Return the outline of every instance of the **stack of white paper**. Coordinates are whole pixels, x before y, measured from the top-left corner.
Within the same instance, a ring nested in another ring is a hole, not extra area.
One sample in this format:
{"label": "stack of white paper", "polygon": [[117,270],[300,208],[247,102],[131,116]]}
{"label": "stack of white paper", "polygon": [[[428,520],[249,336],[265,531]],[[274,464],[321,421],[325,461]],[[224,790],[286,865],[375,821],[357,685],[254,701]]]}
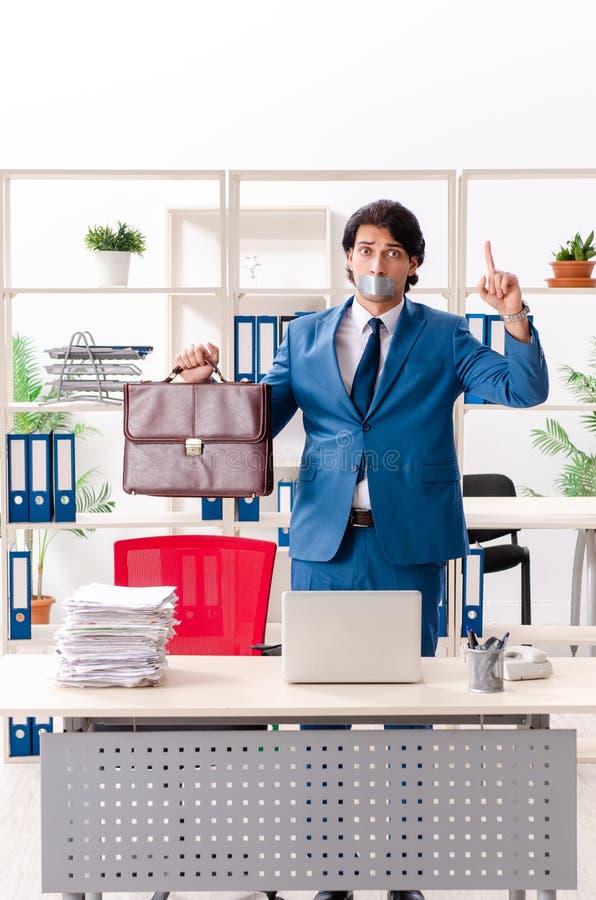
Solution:
{"label": "stack of white paper", "polygon": [[64,686],[91,687],[125,686],[130,687],[159,685],[167,664],[164,646],[174,632],[174,610],[177,599],[173,587],[125,587],[94,583],[80,587],[66,603],[67,614],[64,624],[56,633],[58,661],[57,683]]}

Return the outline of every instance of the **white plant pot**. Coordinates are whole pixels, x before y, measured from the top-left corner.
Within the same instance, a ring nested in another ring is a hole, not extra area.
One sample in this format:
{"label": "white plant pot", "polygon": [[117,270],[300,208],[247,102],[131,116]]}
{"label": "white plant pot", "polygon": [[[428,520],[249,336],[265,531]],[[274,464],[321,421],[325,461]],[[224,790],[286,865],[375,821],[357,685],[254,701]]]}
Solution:
{"label": "white plant pot", "polygon": [[122,251],[104,251],[96,250],[93,254],[95,259],[98,287],[127,287],[128,279],[131,253]]}

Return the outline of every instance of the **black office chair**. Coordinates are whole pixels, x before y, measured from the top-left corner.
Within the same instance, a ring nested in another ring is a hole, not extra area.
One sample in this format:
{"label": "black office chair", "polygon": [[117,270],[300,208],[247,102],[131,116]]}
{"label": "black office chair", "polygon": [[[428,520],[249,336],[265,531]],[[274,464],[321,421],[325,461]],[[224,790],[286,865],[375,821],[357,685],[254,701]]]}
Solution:
{"label": "black office chair", "polygon": [[[471,544],[478,543],[484,547],[484,570],[485,574],[507,570],[521,564],[521,624],[531,624],[530,561],[529,548],[518,545],[518,530],[488,529],[472,529],[467,532]],[[463,495],[475,497],[516,497],[515,485],[507,476],[500,474],[472,474],[463,476]],[[484,546],[486,542],[491,541],[511,534],[511,543],[492,546]]]}

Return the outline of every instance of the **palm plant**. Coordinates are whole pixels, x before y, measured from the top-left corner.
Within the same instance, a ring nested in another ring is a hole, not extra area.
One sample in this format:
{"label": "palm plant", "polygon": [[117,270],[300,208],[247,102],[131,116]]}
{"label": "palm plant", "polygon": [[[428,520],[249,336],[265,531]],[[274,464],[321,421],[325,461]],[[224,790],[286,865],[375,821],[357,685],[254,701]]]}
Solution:
{"label": "palm plant", "polygon": [[[17,334],[13,336],[13,395],[15,402],[32,402],[52,399],[52,390],[42,396],[44,384],[42,371],[39,364],[36,345],[30,337]],[[29,433],[35,431],[47,433],[54,429],[64,429],[72,431],[77,439],[86,439],[101,432],[93,426],[72,422],[72,415],[58,411],[38,412],[17,412],[14,417],[14,430],[18,433]],[[76,513],[106,513],[114,509],[115,503],[110,497],[112,487],[105,481],[98,485],[93,482],[98,470],[94,467],[81,474],[76,480]],[[25,530],[25,542],[32,550],[32,556],[37,549],[37,597],[43,596],[43,576],[45,559],[49,545],[59,532],[40,528]],[[87,538],[95,529],[65,529],[82,538]]]}
{"label": "palm plant", "polygon": [[[560,476],[555,482],[556,487],[566,496],[596,496],[596,453],[582,450],[576,446],[560,423],[552,419],[547,419],[545,429],[532,429],[532,445],[548,456],[563,455],[567,461]],[[559,371],[572,394],[580,401],[588,403],[596,403],[596,338],[592,337],[589,367],[593,374],[582,373],[568,366],[561,367]],[[596,410],[582,415],[581,420],[589,432],[596,436]],[[525,496],[542,496],[529,488],[524,488]]]}

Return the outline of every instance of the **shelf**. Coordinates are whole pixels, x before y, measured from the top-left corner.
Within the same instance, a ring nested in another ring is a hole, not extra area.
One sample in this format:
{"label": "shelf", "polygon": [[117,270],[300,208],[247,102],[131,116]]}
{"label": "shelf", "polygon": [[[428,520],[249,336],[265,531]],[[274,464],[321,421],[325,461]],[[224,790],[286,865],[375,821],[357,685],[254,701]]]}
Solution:
{"label": "shelf", "polygon": [[503,634],[509,630],[510,635],[509,640],[509,645],[528,644],[538,644],[542,643],[572,645],[596,645],[596,626],[582,625],[575,626],[569,625],[524,625],[516,624],[484,623],[483,629],[484,634]]}
{"label": "shelf", "polygon": [[521,169],[517,170],[499,169],[464,169],[462,175],[469,180],[506,180],[533,179],[540,180],[565,179],[578,180],[596,178],[596,167],[587,169]]}
{"label": "shelf", "polygon": [[55,634],[60,624],[47,624],[45,625],[31,625],[32,634],[31,638],[26,640],[8,640],[8,653],[51,653],[55,652]]}
{"label": "shelf", "polygon": [[261,513],[258,521],[247,521],[235,520],[234,526],[243,528],[247,527],[258,528],[275,527],[288,528],[290,523],[290,513],[284,512],[265,512]]}
{"label": "shelf", "polygon": [[596,411],[596,404],[580,403],[546,403],[528,407],[511,407],[497,404],[487,403],[479,404],[464,404],[464,411],[480,410],[487,411],[501,410],[525,412],[541,412],[556,411],[583,412]]}
{"label": "shelf", "polygon": [[[546,286],[542,287],[525,287],[521,285],[522,295],[596,295],[596,287],[576,288],[550,288]],[[465,292],[466,296],[475,295],[479,295],[477,287],[466,287]]]}
{"label": "shelf", "polygon": [[246,296],[252,296],[291,297],[296,296],[319,297],[323,298],[325,295],[338,294],[349,295],[351,289],[309,288],[247,288],[234,291],[234,299],[239,300]]}
{"label": "shelf", "polygon": [[[234,299],[240,299],[245,296],[277,296],[281,297],[290,296],[306,296],[343,295],[345,298],[355,291],[354,286],[347,286],[343,288],[253,288],[240,289],[234,292]],[[411,289],[407,292],[408,296],[413,295],[441,295],[447,297],[451,292],[449,288],[429,288],[417,287]]]}
{"label": "shelf", "polygon": [[121,403],[118,404],[105,402],[86,400],[70,400],[61,402],[35,403],[36,402],[28,403],[25,402],[6,404],[6,413],[20,413],[73,412],[73,413],[86,411],[101,412],[109,411],[112,412],[122,412],[123,407]]}
{"label": "shelf", "polygon": [[225,175],[225,170],[188,170],[132,169],[98,170],[40,169],[1,169],[0,175],[13,179],[68,180],[95,180],[114,179],[147,180],[206,180],[215,181],[223,179]]}
{"label": "shelf", "polygon": [[255,181],[259,182],[278,181],[365,181],[411,180],[416,181],[446,181],[454,175],[454,171],[437,169],[425,170],[368,170],[230,170],[230,178],[234,181]]}
{"label": "shelf", "polygon": [[14,532],[18,530],[39,529],[51,531],[93,528],[107,528],[111,529],[128,528],[163,528],[191,526],[196,527],[215,527],[223,525],[220,520],[201,520],[199,498],[197,498],[197,512],[148,512],[127,514],[123,513],[83,514],[78,514],[76,522],[59,522],[8,523],[5,530]]}
{"label": "shelf", "polygon": [[174,286],[158,287],[86,287],[6,287],[1,290],[4,295],[27,294],[153,294],[186,295],[196,296],[217,294],[223,291],[223,287],[178,287]]}
{"label": "shelf", "polygon": [[596,738],[585,736],[578,736],[577,741],[577,763],[596,763]]}

